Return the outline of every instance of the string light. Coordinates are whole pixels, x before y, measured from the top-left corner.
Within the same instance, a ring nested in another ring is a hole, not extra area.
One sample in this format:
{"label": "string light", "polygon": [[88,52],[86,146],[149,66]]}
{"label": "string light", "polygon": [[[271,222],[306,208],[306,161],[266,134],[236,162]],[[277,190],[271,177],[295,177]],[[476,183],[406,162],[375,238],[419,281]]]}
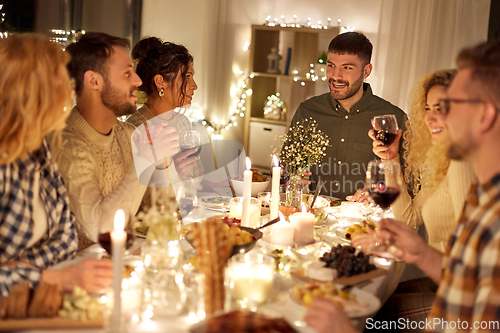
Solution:
{"label": "string light", "polygon": [[[331,17],[327,17],[328,24],[322,24],[322,21],[319,20],[317,25],[312,23],[311,17],[308,17],[306,21],[302,23],[297,23],[297,15],[293,15],[293,22],[287,23],[284,15],[280,15],[282,23],[278,23],[278,19],[277,17],[272,20],[271,15],[267,15],[264,25],[271,26],[288,27],[295,28],[299,28],[302,26],[314,29],[332,29],[331,22],[332,21]],[[342,33],[350,31],[354,31],[355,29],[354,27],[346,26],[341,26],[341,19],[337,19],[338,24],[337,28],[339,29],[339,33]],[[243,49],[246,51],[247,50],[246,45]]]}
{"label": "string light", "polygon": [[[203,119],[202,124],[206,126],[208,131],[212,133],[212,137],[215,141],[222,138],[221,134],[222,130],[228,130],[238,125],[237,121],[238,117],[244,118],[246,109],[245,105],[247,97],[252,95],[253,92],[252,89],[247,89],[248,80],[255,76],[251,74],[246,76],[239,83],[239,93],[234,95],[239,96],[237,100],[236,106],[234,110],[227,120],[220,120],[215,116],[211,121],[205,118]],[[244,71],[239,71],[240,75],[244,76]]]}
{"label": "string light", "polygon": [[[3,4],[0,4],[0,24],[2,24],[5,20],[5,13],[1,12],[3,7]],[[8,36],[8,32],[7,30],[3,31],[0,28],[0,39],[9,37]]]}
{"label": "string light", "polygon": [[59,43],[63,48],[64,49],[70,44],[76,41],[80,36],[85,34],[85,30],[71,30],[69,31],[57,29],[52,29],[51,31],[55,36],[51,37],[50,40],[54,42]]}

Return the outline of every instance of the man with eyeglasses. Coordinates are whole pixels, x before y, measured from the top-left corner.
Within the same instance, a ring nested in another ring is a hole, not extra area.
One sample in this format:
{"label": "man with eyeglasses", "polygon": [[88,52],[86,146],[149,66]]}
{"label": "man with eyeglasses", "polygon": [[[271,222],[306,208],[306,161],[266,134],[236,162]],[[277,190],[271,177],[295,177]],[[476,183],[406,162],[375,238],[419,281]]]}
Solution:
{"label": "man with eyeglasses", "polygon": [[[500,104],[500,40],[464,49],[457,58],[458,73],[447,91],[448,98],[440,101],[441,110],[445,116],[445,125],[448,135],[449,146],[448,155],[451,159],[469,161],[473,164],[479,183],[471,188],[456,229],[452,235],[444,254],[426,245],[413,229],[398,221],[388,219],[380,221],[376,235],[378,241],[386,244],[393,254],[406,262],[415,264],[425,272],[438,284],[437,296],[427,320],[418,327],[429,332],[471,331],[476,332],[500,331],[500,116],[498,112]],[[344,313],[327,300],[315,299],[306,316],[306,321],[320,332],[341,331],[345,333],[355,331]],[[398,329],[410,328],[403,323],[398,322]],[[378,323],[367,320],[367,325],[374,327]]]}

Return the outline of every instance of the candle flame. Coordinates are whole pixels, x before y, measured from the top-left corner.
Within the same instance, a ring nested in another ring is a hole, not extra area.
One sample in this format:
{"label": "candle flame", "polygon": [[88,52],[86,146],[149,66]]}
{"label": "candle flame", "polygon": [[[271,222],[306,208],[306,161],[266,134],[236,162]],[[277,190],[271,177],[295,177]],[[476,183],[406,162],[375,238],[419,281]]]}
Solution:
{"label": "candle flame", "polygon": [[115,215],[114,222],[114,229],[118,231],[122,231],[124,230],[125,222],[125,214],[123,210],[119,209],[116,213]]}
{"label": "candle flame", "polygon": [[278,159],[276,155],[273,155],[273,159],[274,165],[275,167],[279,167],[279,163]]}
{"label": "candle flame", "polygon": [[307,213],[307,209],[306,205],[303,204],[302,207],[302,213]]}
{"label": "candle flame", "polygon": [[251,161],[249,157],[247,155],[246,160],[246,166],[247,170],[250,170],[252,165],[251,166]]}

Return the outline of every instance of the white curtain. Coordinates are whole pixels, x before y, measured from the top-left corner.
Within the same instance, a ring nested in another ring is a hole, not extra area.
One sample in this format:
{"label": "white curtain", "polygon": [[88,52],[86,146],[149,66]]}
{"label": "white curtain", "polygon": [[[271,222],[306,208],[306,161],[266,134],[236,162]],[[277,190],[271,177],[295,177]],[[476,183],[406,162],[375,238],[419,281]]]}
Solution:
{"label": "white curtain", "polygon": [[490,0],[383,0],[381,11],[377,47],[374,51],[374,76],[372,84],[376,94],[406,110],[409,93],[414,83],[425,74],[436,70],[455,67],[455,58],[462,47],[474,45],[487,39]]}

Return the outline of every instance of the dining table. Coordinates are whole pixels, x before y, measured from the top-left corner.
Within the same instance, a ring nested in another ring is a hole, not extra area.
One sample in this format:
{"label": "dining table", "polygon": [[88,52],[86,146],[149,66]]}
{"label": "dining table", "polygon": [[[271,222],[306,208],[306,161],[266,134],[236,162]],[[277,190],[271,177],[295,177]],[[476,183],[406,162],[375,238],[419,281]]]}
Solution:
{"label": "dining table", "polygon": [[[291,300],[290,291],[295,284],[302,284],[307,283],[292,273],[292,269],[288,271],[279,271],[275,273],[270,299],[267,303],[259,307],[258,311],[272,317],[282,317],[299,332],[312,333],[316,331],[307,326],[301,318],[304,312]],[[374,296],[377,300],[376,308],[373,312],[351,320],[355,327],[362,331],[366,324],[366,319],[374,316],[376,312],[392,293],[396,287],[405,264],[392,259],[372,257],[377,267],[386,270],[385,274],[375,277],[357,288]],[[129,332],[145,333],[164,332],[203,332],[205,320],[196,318],[184,311],[179,315],[140,320],[136,322],[130,322],[127,328]],[[338,210],[333,206],[327,218],[320,224],[315,226],[315,242],[322,245],[315,247],[316,252],[339,244],[344,245],[350,245],[349,241],[341,236],[347,225],[339,216]],[[52,267],[52,269],[61,268],[89,258],[102,258],[105,253],[104,249],[98,244],[94,244],[76,255],[73,259],[62,262]],[[221,210],[199,206],[183,219],[184,226],[211,216],[221,214]],[[128,257],[137,259],[145,239],[136,237],[132,246],[125,254],[124,258],[125,262]],[[83,333],[101,333],[106,332],[103,327],[87,328],[89,327],[75,328],[66,329],[64,328],[52,329],[60,333],[72,332]],[[268,253],[272,250],[273,246],[266,237],[267,232],[263,229],[264,237],[258,241],[251,251]],[[310,253],[309,257],[300,255],[301,251],[294,251],[295,268],[300,267],[304,261],[309,260],[311,255],[319,256],[319,253]],[[19,328],[16,332],[38,333],[47,332],[47,329],[32,328]],[[181,247],[187,251],[195,251],[185,239],[181,239]]]}

